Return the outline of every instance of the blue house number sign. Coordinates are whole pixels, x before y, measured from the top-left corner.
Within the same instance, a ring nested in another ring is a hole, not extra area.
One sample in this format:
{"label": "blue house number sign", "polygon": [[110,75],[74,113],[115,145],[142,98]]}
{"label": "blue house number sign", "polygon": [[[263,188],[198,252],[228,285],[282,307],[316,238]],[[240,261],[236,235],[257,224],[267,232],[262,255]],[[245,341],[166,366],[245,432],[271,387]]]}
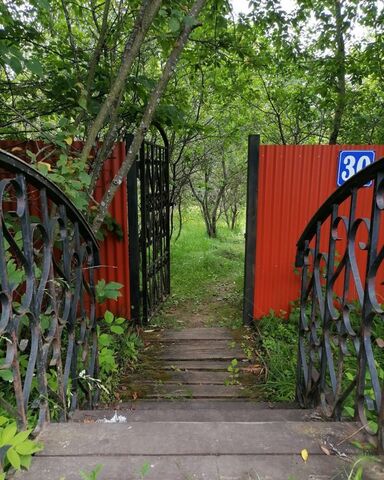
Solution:
{"label": "blue house number sign", "polygon": [[[366,151],[360,150],[356,151],[348,150],[346,151],[340,151],[339,155],[339,159],[337,181],[337,185],[340,186],[342,185],[354,175],[373,163],[375,160],[375,151]],[[369,186],[373,183],[371,182],[364,186]]]}

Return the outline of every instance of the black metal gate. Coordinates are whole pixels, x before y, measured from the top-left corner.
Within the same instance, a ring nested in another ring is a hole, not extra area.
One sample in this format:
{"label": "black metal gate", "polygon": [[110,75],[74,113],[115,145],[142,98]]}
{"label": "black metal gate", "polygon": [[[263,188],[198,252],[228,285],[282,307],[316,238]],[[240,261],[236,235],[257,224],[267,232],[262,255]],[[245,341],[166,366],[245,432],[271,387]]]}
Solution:
{"label": "black metal gate", "polygon": [[[163,145],[145,140],[142,145],[137,159],[130,171],[127,179],[128,195],[130,277],[131,291],[131,315],[133,320],[145,323],[153,316],[170,292],[170,216],[169,193],[169,149],[166,135],[162,127],[156,126],[161,136]],[[127,144],[132,140],[128,137]]]}

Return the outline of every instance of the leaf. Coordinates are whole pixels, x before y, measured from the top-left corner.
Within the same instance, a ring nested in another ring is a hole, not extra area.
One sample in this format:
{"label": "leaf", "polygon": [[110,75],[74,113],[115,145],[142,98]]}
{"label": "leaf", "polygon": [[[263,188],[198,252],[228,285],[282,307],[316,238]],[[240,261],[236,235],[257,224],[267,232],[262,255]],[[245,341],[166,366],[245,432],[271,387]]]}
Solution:
{"label": "leaf", "polygon": [[104,315],[104,318],[107,324],[111,324],[113,322],[114,318],[114,317],[113,313],[108,310],[107,310]]}
{"label": "leaf", "polygon": [[178,32],[180,28],[180,24],[179,20],[175,17],[171,17],[168,23],[170,28],[173,33]]}
{"label": "leaf", "polygon": [[8,419],[6,417],[2,416],[0,416],[0,426],[1,426],[8,422]]}
{"label": "leaf", "polygon": [[6,369],[4,370],[0,370],[0,378],[5,381],[8,382],[12,382],[13,380],[13,375],[11,370],[10,369]]}
{"label": "leaf", "polygon": [[31,455],[36,452],[42,449],[41,448],[38,443],[37,444],[31,440],[27,440],[20,444],[21,445],[16,445],[15,450],[21,455]]}
{"label": "leaf", "polygon": [[37,0],[37,2],[41,8],[48,10],[50,9],[51,5],[50,6],[49,0]]}
{"label": "leaf", "polygon": [[32,152],[29,150],[27,150],[26,153],[29,158],[31,158],[31,159],[33,162],[36,161],[36,154]]}
{"label": "leaf", "polygon": [[67,144],[68,145],[72,145],[73,141],[73,138],[69,136],[70,137],[65,138],[64,140]]}
{"label": "leaf", "polygon": [[38,162],[37,163],[37,167],[45,173],[48,172],[50,172],[52,169],[51,165],[48,162],[40,161]]}
{"label": "leaf", "polygon": [[100,347],[103,347],[110,346],[112,342],[112,337],[109,335],[104,333],[100,335],[99,336],[99,343]]}
{"label": "leaf", "polygon": [[21,73],[23,69],[22,65],[20,61],[17,57],[13,56],[11,56],[6,63],[9,65],[16,74],[20,74]]}
{"label": "leaf", "polygon": [[34,74],[40,77],[42,77],[44,75],[44,71],[42,66],[40,62],[37,58],[33,58],[29,59],[26,59],[25,62],[27,68]]}
{"label": "leaf", "polygon": [[12,466],[15,470],[19,470],[21,467],[21,463],[19,454],[17,453],[13,447],[12,447],[8,449],[6,456]]}
{"label": "leaf", "polygon": [[11,424],[6,427],[3,431],[1,438],[1,441],[2,445],[12,444],[11,443],[11,442],[17,431],[17,428],[16,423],[12,422]]}
{"label": "leaf", "polygon": [[308,449],[303,449],[301,452],[301,456],[304,462],[307,462],[309,455],[309,454],[307,450]]}
{"label": "leaf", "polygon": [[85,111],[87,108],[87,102],[86,97],[82,96],[82,98],[81,96],[78,102],[79,106],[83,108]]}
{"label": "leaf", "polygon": [[13,438],[12,443],[13,446],[16,446],[20,444],[26,440],[29,436],[32,431],[33,430],[26,430],[21,432],[20,432]]}
{"label": "leaf", "polygon": [[384,340],[381,338],[377,338],[376,341],[377,346],[380,348],[384,348]]}
{"label": "leaf", "polygon": [[91,176],[85,172],[80,172],[79,174],[79,178],[83,183],[87,188],[90,184],[91,178]]}
{"label": "leaf", "polygon": [[353,478],[355,479],[353,480],[363,480],[363,468],[361,465],[356,472]]}
{"label": "leaf", "polygon": [[112,325],[111,327],[111,331],[116,334],[120,335],[124,333],[124,329],[120,326],[118,325]]}
{"label": "leaf", "polygon": [[324,453],[328,456],[332,455],[331,454],[331,451],[325,446],[324,445],[320,445],[320,447],[323,452]]}
{"label": "leaf", "polygon": [[29,470],[32,460],[32,456],[30,455],[20,455],[20,459],[21,467],[22,467],[27,470]]}
{"label": "leaf", "polygon": [[196,25],[198,23],[195,17],[189,15],[184,17],[184,24],[188,27],[192,27]]}

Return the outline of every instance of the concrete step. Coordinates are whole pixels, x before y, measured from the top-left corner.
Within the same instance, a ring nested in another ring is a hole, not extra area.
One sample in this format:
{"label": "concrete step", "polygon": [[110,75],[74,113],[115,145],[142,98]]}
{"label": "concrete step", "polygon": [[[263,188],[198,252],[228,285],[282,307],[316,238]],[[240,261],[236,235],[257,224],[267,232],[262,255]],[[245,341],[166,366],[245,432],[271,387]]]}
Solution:
{"label": "concrete step", "polygon": [[[351,470],[351,464],[336,456],[328,456],[321,450],[320,445],[335,446],[338,453],[350,461],[361,453],[350,443],[351,439],[366,441],[359,429],[361,425],[354,423],[298,422],[287,421],[223,422],[148,422],[142,421],[117,424],[87,423],[52,424],[39,436],[46,449],[35,457],[30,471],[17,475],[16,479],[33,480],[57,480],[61,478],[76,480],[80,477],[80,470],[89,472],[99,464],[104,468],[97,480],[131,479],[176,480],[190,479],[209,480],[254,480],[259,479],[288,480],[290,475],[296,479],[314,479],[346,478],[337,476]],[[375,465],[375,469],[363,479],[377,480],[383,477],[384,469]],[[309,452],[309,458],[305,463],[299,454],[304,448]],[[144,465],[150,470],[144,477],[140,472]]]}
{"label": "concrete step", "polygon": [[[97,456],[89,455],[74,457],[41,457],[33,462],[30,471],[16,475],[15,479],[30,480],[80,480],[80,472],[90,473],[98,464],[102,468],[97,480],[275,480],[346,480],[352,467],[350,463],[335,456],[327,457],[321,454],[313,454],[305,464],[298,454],[286,455],[228,455],[212,456],[208,455],[186,456],[171,455],[167,456],[142,455],[132,456]],[[364,474],[364,480],[382,480],[383,476],[381,465],[372,464],[372,472]]]}
{"label": "concrete step", "polygon": [[167,383],[161,384],[155,383],[148,386],[148,391],[145,395],[146,398],[164,398],[168,399],[189,398],[204,398],[208,399],[223,398],[245,398],[254,397],[257,395],[254,391],[240,385],[214,385],[208,384],[204,385],[192,384],[177,384]]}
{"label": "concrete step", "polygon": [[45,448],[39,456],[116,455],[221,455],[296,454],[305,448],[311,454],[320,454],[319,441],[328,440],[334,445],[340,444],[340,448],[346,455],[358,452],[349,442],[339,443],[357,431],[355,438],[360,438],[358,432],[360,425],[353,422],[344,423],[336,422],[291,422],[287,421],[265,422],[172,422],[139,422],[114,424],[96,423],[84,424],[78,423],[50,424],[42,434],[40,440],[44,442]]}
{"label": "concrete step", "polygon": [[297,409],[270,408],[256,409],[251,405],[252,408],[245,408],[246,404],[242,402],[237,402],[232,405],[227,405],[227,402],[223,403],[218,407],[206,405],[206,408],[194,408],[190,401],[176,403],[186,403],[184,408],[172,409],[167,406],[160,403],[157,408],[147,409],[141,409],[139,405],[134,405],[130,408],[114,410],[108,409],[98,410],[76,411],[71,420],[78,422],[90,423],[107,420],[110,420],[117,415],[126,418],[127,422],[163,422],[167,421],[188,422],[244,422],[267,421],[304,421],[311,420],[312,411]]}
{"label": "concrete step", "polygon": [[[168,409],[172,411],[180,410],[184,411],[212,409],[221,409],[240,410],[251,412],[255,410],[291,409],[299,409],[298,403],[290,402],[269,402],[257,401],[246,399],[214,400],[198,399],[189,399],[175,402],[166,400],[141,399],[136,401],[123,402],[118,405],[118,408],[125,410],[129,410],[133,409],[140,410]],[[299,411],[307,411],[301,409]]]}

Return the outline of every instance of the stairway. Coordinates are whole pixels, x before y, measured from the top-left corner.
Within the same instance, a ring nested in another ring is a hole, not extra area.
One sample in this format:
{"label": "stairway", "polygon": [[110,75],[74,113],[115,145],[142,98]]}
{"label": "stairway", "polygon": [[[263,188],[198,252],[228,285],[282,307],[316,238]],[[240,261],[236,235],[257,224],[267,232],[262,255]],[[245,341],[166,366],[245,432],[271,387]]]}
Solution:
{"label": "stairway", "polygon": [[[239,370],[238,375],[230,375],[226,368],[235,357],[240,370],[249,368],[250,364],[242,349],[235,343],[231,331],[224,329],[195,328],[179,331],[149,332],[147,340],[157,353],[156,366],[161,380],[146,379],[138,400],[125,402],[116,410],[78,411],[70,424],[50,424],[40,437],[46,447],[34,460],[30,471],[15,477],[27,480],[79,480],[81,471],[90,472],[99,465],[103,466],[97,479],[102,480],[305,480],[347,479],[351,466],[351,460],[361,453],[351,444],[351,440],[366,441],[357,424],[319,421],[313,413],[295,408],[291,405],[274,405],[256,401],[258,391],[249,387],[250,373]],[[382,465],[373,464],[364,479],[384,479]],[[302,449],[308,450],[309,456],[306,463],[301,456]],[[132,391],[128,383],[125,390],[128,399]],[[153,373],[154,364],[149,367]]]}
{"label": "stairway", "polygon": [[[144,340],[147,347],[142,364],[135,375],[128,375],[126,384],[123,380],[121,397],[128,400],[134,397],[153,399],[230,399],[248,398],[257,396],[256,377],[246,371],[250,364],[245,353],[234,338],[234,332],[224,328],[207,328],[199,327],[180,330],[167,330],[159,332],[148,331],[144,336]],[[227,369],[234,360],[236,362],[231,373]]]}

